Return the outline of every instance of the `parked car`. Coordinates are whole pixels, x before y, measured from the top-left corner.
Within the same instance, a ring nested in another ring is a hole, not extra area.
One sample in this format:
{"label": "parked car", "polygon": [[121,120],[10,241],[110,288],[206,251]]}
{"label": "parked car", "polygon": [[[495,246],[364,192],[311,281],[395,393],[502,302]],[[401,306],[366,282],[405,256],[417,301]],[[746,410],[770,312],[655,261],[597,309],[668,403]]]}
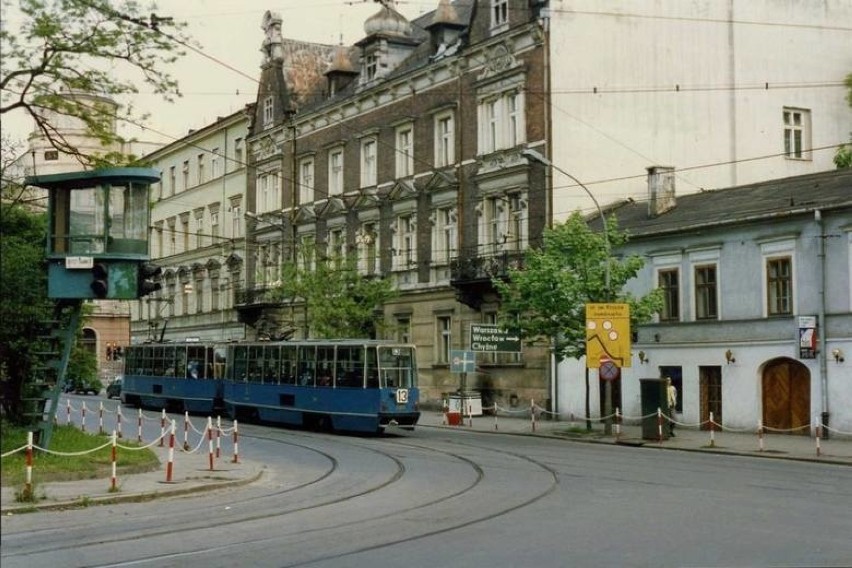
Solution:
{"label": "parked car", "polygon": [[90,394],[95,395],[99,394],[103,386],[100,380],[94,376],[86,379],[74,378],[66,379],[63,389],[63,391],[67,393],[84,394]]}
{"label": "parked car", "polygon": [[121,392],[122,387],[123,377],[119,375],[114,378],[106,387],[106,397],[109,399],[116,398],[120,398]]}

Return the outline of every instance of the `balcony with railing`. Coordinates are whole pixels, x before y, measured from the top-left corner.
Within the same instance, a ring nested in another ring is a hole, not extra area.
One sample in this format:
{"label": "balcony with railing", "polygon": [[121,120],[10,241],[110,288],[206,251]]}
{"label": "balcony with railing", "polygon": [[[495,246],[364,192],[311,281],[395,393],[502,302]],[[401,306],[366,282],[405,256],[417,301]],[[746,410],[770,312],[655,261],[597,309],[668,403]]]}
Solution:
{"label": "balcony with railing", "polygon": [[493,283],[493,279],[506,279],[511,269],[519,269],[523,267],[523,253],[506,251],[495,255],[473,256],[463,256],[453,260],[450,267],[451,272],[450,285],[455,288],[458,301],[475,309],[479,309],[486,294],[492,294],[496,292]]}

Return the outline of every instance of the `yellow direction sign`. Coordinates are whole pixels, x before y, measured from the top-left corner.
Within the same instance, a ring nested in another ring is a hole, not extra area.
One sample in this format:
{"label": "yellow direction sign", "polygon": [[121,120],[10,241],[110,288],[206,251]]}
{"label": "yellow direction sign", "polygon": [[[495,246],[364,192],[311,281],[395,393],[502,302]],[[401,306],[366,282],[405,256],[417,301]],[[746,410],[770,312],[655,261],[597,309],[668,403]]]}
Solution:
{"label": "yellow direction sign", "polygon": [[610,362],[620,368],[631,366],[630,316],[628,304],[602,303],[600,304],[586,304],[586,356],[587,368],[599,368],[605,362]]}

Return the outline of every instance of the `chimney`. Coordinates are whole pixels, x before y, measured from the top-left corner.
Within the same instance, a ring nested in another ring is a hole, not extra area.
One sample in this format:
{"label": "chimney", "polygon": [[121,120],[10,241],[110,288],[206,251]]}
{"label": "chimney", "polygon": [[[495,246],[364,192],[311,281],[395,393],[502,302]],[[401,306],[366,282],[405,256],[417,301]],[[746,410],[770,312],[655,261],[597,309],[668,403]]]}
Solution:
{"label": "chimney", "polygon": [[647,168],[648,175],[647,179],[648,189],[648,211],[649,217],[656,217],[672,209],[676,206],[675,190],[675,168],[668,166],[652,166]]}

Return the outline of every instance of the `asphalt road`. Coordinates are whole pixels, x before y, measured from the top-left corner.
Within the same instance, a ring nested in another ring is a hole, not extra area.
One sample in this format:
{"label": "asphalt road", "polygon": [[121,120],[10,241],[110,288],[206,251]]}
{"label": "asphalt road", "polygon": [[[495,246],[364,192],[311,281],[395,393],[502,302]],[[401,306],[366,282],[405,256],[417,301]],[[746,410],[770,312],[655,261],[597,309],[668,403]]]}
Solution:
{"label": "asphalt road", "polygon": [[852,468],[816,464],[573,443],[569,441],[429,428],[391,437],[355,437],[241,425],[241,449],[270,466],[261,481],[245,487],[186,497],[3,518],[0,557],[3,568],[54,566],[320,566],[324,567],[561,566],[852,566]]}

